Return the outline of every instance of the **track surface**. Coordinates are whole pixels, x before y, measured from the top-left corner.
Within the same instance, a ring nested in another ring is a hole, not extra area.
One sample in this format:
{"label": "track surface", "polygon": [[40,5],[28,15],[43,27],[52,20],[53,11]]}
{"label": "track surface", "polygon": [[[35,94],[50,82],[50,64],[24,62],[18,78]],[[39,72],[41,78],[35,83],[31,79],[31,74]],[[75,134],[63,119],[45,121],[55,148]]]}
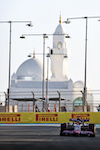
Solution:
{"label": "track surface", "polygon": [[14,149],[21,150],[19,149],[28,150],[64,150],[62,149],[71,150],[99,150],[100,148],[100,129],[97,129],[97,136],[95,137],[82,137],[64,136],[59,136],[59,127],[47,126],[0,126],[0,149],[5,150],[16,150]]}

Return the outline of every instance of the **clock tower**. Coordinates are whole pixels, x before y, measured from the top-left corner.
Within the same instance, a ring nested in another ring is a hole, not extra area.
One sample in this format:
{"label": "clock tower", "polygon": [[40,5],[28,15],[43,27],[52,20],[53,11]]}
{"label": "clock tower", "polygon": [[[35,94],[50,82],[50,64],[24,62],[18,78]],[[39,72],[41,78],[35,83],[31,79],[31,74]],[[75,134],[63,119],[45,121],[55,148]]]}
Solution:
{"label": "clock tower", "polygon": [[59,24],[56,28],[55,32],[53,34],[53,47],[50,51],[51,67],[52,77],[51,75],[51,80],[56,81],[64,81],[68,80],[67,72],[68,68],[67,70],[67,64],[68,58],[66,45],[65,36],[66,35],[62,26],[61,21],[61,17],[60,15]]}

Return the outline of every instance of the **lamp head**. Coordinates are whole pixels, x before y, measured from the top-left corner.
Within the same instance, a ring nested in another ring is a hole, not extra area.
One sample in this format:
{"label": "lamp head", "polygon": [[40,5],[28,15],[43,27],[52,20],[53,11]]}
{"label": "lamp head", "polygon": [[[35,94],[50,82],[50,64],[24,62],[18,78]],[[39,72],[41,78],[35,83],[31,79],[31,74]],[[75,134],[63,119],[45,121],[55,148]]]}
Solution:
{"label": "lamp head", "polygon": [[28,56],[27,54],[27,57],[31,57],[30,53]]}
{"label": "lamp head", "polygon": [[64,58],[68,58],[67,54],[66,56],[65,54]]}
{"label": "lamp head", "polygon": [[43,34],[43,38],[47,38],[49,37],[45,34]]}
{"label": "lamp head", "polygon": [[71,21],[70,22],[68,18],[65,22],[64,20],[63,23],[69,24]]}
{"label": "lamp head", "polygon": [[67,38],[71,38],[68,34],[64,37]]}
{"label": "lamp head", "polygon": [[33,27],[33,24],[31,22],[28,24],[26,24],[26,26]]}
{"label": "lamp head", "polygon": [[25,36],[23,35],[20,36],[21,39],[25,39]]}

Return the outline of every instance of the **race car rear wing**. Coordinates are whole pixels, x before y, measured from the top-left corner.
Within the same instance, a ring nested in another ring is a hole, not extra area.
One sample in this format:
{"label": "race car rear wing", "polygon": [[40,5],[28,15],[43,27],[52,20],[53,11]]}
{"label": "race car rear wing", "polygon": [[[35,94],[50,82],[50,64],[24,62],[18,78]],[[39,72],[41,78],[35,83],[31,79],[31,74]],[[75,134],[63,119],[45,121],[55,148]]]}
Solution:
{"label": "race car rear wing", "polygon": [[78,121],[85,122],[89,122],[91,120],[87,119],[77,119],[71,118],[73,119],[69,119],[69,121],[77,122]]}

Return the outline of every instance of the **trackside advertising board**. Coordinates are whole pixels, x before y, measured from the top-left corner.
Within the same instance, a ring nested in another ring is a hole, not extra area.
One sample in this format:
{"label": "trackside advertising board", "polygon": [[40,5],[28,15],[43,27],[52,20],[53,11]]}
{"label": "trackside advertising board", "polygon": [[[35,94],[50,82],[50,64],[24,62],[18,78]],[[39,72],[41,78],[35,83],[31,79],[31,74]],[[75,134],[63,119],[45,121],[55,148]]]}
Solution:
{"label": "trackside advertising board", "polygon": [[90,121],[90,123],[99,123],[100,125],[100,112],[34,112],[30,113],[32,112],[18,113],[20,112],[16,113],[2,113],[4,112],[0,113],[0,123],[12,124],[21,123],[60,123],[69,122],[69,119],[75,118],[76,120],[78,116],[79,117],[82,119],[89,119]]}

